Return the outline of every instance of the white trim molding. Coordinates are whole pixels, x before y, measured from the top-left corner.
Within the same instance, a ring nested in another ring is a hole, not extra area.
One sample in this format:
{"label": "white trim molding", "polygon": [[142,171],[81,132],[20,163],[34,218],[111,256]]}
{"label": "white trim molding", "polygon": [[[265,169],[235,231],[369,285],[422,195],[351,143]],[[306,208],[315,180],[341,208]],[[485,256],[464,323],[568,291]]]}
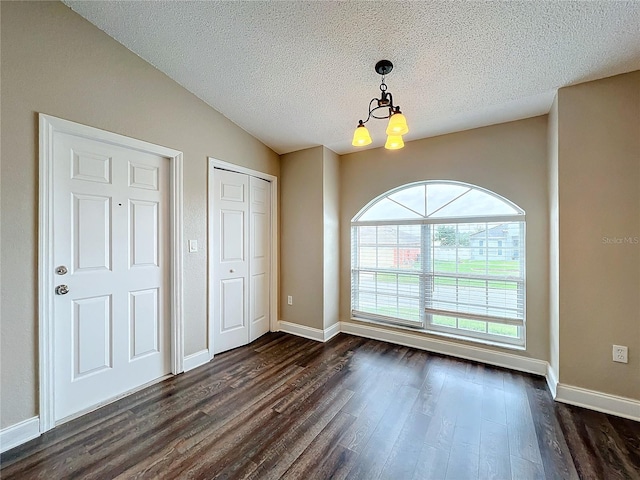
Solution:
{"label": "white trim molding", "polygon": [[40,113],[39,118],[39,165],[38,286],[39,350],[39,405],[40,433],[46,432],[55,426],[54,358],[54,336],[53,281],[53,229],[54,223],[53,195],[54,187],[53,183],[54,133],[61,133],[86,138],[141,151],[167,158],[170,163],[170,245],[171,267],[170,279],[171,325],[171,370],[174,375],[183,371],[183,346],[184,342],[183,317],[183,153],[176,150]]}
{"label": "white trim molding", "polygon": [[556,373],[549,362],[547,365],[546,379],[548,387],[552,396],[552,398],[556,399],[558,382]]}
{"label": "white trim molding", "polygon": [[278,178],[272,175],[213,158],[208,156],[208,183],[207,194],[208,216],[208,265],[207,282],[209,286],[207,297],[208,309],[208,348],[211,359],[214,355],[214,330],[213,326],[214,310],[212,284],[214,268],[212,251],[214,247],[213,230],[213,223],[209,217],[213,211],[213,177],[215,168],[226,170],[251,176],[265,180],[271,183],[271,236],[270,295],[270,331],[274,332],[279,330],[278,313],[278,269],[279,261],[278,254],[279,250],[278,231],[278,201],[279,197],[278,190]]}
{"label": "white trim molding", "polygon": [[325,342],[331,339],[340,333],[341,333],[341,326],[340,322],[336,322],[336,323],[325,329],[324,328],[323,335],[324,339],[323,341]]}
{"label": "white trim molding", "polygon": [[171,307],[171,339],[172,373],[175,375],[184,371],[184,312],[183,303],[184,299],[183,284],[184,275],[183,264],[183,252],[184,248],[183,233],[183,154],[177,151],[173,151],[174,156],[168,156],[171,162],[171,174],[170,187],[171,191],[170,228],[171,281],[170,285]]}
{"label": "white trim molding", "polygon": [[0,430],[0,453],[2,453],[40,436],[40,424],[39,417],[36,416],[25,420]]}
{"label": "white trim molding", "polygon": [[340,322],[337,322],[326,329],[323,330],[294,323],[280,320],[279,322],[279,327],[278,331],[321,342],[326,342],[341,332],[341,327]]}
{"label": "white trim molding", "polygon": [[487,349],[483,348],[460,344],[449,341],[431,338],[410,332],[399,331],[351,322],[340,321],[324,330],[279,320],[280,331],[321,342],[326,342],[341,332],[346,334],[368,338],[442,354],[538,375],[546,376],[548,363],[545,361]]}
{"label": "white trim molding", "polygon": [[324,342],[324,332],[323,330],[294,323],[280,320],[279,323],[279,331],[305,338],[321,342]]}
{"label": "white trim molding", "polygon": [[208,363],[211,359],[210,353],[208,349],[204,349],[202,350],[184,357],[184,372],[186,372]]}
{"label": "white trim molding", "polygon": [[608,394],[579,387],[557,383],[557,390],[556,401],[589,409],[604,413],[634,420],[640,422],[640,401],[633,399]]}
{"label": "white trim molding", "polygon": [[479,362],[543,376],[547,374],[547,362],[545,361],[473,346],[465,345],[415,334],[411,332],[398,331],[374,326],[341,321],[341,332],[363,337],[416,348],[432,352]]}

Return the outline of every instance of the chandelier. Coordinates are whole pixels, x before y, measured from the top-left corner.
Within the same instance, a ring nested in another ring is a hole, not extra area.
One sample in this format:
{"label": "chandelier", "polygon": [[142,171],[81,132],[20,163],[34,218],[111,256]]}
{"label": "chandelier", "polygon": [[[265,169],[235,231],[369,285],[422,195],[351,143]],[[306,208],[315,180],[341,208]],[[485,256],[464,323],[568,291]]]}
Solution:
{"label": "chandelier", "polygon": [[381,93],[379,98],[373,98],[370,102],[368,116],[366,120],[360,120],[354,133],[352,145],[357,147],[369,145],[372,141],[370,134],[364,124],[368,122],[371,118],[380,119],[390,119],[386,130],[387,138],[384,148],[393,150],[403,148],[404,144],[402,136],[408,132],[408,128],[406,120],[398,105],[394,107],[392,93],[387,91],[387,86],[385,83],[385,76],[392,71],[393,65],[391,61],[387,60],[381,60],[375,64],[375,71],[382,76],[380,88]]}

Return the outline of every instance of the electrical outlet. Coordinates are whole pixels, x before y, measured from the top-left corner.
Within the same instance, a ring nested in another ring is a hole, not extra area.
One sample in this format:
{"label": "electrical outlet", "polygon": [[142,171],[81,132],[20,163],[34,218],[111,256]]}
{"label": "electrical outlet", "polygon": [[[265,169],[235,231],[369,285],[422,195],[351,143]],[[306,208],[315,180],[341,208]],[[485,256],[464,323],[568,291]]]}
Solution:
{"label": "electrical outlet", "polygon": [[613,345],[613,361],[616,362],[624,363],[628,363],[628,347],[626,346]]}
{"label": "electrical outlet", "polygon": [[293,298],[290,294],[287,298],[287,301],[288,305],[293,305]]}

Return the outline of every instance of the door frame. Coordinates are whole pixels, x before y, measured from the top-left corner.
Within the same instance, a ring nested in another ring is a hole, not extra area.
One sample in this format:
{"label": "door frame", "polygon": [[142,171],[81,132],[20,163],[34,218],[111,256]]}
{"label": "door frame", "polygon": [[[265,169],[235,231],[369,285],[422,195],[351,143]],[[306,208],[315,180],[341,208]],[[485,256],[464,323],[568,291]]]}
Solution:
{"label": "door frame", "polygon": [[175,375],[183,371],[184,328],[183,323],[183,154],[179,151],[45,114],[39,112],[39,210],[38,233],[38,298],[39,352],[39,412],[40,434],[55,427],[55,344],[53,307],[54,303],[53,250],[53,160],[53,133],[64,133],[144,152],[167,158],[170,162],[169,209],[170,285],[169,291],[170,317],[171,373]]}
{"label": "door frame", "polygon": [[277,177],[269,174],[210,157],[208,157],[208,185],[207,189],[208,211],[207,217],[208,225],[208,270],[207,277],[208,291],[207,295],[208,303],[208,347],[210,360],[214,355],[214,334],[213,322],[215,306],[213,300],[213,277],[214,271],[213,252],[214,246],[213,223],[210,216],[214,210],[214,196],[213,192],[215,168],[221,169],[237,173],[244,174],[271,182],[271,219],[270,232],[271,236],[270,281],[270,315],[269,328],[271,332],[278,331],[277,318],[278,279],[278,192]]}

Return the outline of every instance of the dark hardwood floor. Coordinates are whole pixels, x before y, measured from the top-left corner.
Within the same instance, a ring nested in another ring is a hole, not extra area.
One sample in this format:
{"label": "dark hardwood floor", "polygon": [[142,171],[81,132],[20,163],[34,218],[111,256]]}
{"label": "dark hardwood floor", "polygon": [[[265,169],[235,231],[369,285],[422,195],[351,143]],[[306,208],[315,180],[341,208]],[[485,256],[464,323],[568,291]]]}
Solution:
{"label": "dark hardwood floor", "polygon": [[1,455],[1,479],[222,478],[285,479],[511,479],[640,479],[640,423],[553,402],[542,378],[343,334],[324,344],[279,333],[270,333],[248,346],[222,354],[204,366],[148,388],[59,427],[26,444]]}

